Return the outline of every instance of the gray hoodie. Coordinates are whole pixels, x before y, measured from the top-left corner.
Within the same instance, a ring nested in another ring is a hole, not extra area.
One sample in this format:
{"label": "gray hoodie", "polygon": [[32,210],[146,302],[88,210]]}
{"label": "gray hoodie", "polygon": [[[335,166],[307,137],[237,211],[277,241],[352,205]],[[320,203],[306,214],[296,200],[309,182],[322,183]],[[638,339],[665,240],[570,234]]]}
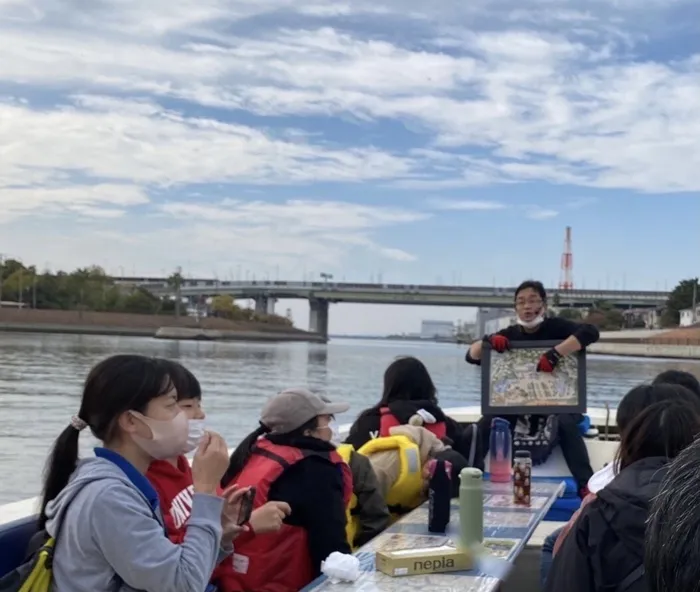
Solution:
{"label": "gray hoodie", "polygon": [[100,458],[88,458],[80,461],[66,488],[47,507],[47,531],[52,537],[60,527],[53,565],[54,581],[51,592],[126,592],[134,590],[148,592],[204,592],[218,560],[231,553],[233,549],[219,550],[222,535],[221,518],[223,499],[214,496],[195,494],[183,544],[174,544],[165,535],[160,516],[156,517],[147,499],[132,483],[118,466],[108,460]]}

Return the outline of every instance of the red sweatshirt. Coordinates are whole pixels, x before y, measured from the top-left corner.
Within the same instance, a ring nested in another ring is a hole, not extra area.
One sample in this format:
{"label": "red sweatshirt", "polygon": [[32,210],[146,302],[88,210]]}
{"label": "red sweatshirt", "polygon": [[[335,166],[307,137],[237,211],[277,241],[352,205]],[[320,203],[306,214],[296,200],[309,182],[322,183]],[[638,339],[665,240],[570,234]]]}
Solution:
{"label": "red sweatshirt", "polygon": [[[178,544],[184,540],[186,525],[191,513],[193,489],[193,479],[190,464],[185,456],[179,456],[177,462],[177,468],[166,461],[158,460],[152,462],[146,476],[157,491],[168,535],[171,541]],[[232,558],[228,557],[214,571],[211,581],[216,584],[223,579],[224,582],[230,578],[221,577],[229,573],[233,574]],[[223,592],[228,592],[223,588],[218,588]],[[244,533],[240,538],[245,537]]]}

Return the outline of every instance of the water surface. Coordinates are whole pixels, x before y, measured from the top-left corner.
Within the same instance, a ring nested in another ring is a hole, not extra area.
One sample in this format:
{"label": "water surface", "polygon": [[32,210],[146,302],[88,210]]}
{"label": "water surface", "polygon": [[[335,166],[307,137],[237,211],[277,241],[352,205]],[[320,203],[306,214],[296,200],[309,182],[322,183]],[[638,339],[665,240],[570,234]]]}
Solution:
{"label": "water surface", "polygon": [[[331,398],[348,400],[352,410],[340,420],[350,422],[360,410],[375,403],[380,396],[382,375],[387,365],[398,355],[415,355],[425,362],[433,377],[443,406],[478,404],[480,389],[480,371],[464,363],[464,348],[456,345],[362,340],[333,340],[328,345],[297,343],[270,344],[193,342],[173,342],[139,338],[0,333],[0,407],[3,422],[0,431],[0,470],[4,477],[0,483],[0,504],[34,496],[39,492],[42,468],[52,442],[78,410],[82,383],[90,367],[106,356],[117,353],[134,353],[167,357],[183,361],[200,379],[203,386],[205,408],[211,427],[224,435],[231,447],[257,425],[258,414],[266,398],[285,387],[305,385],[325,390]],[[588,359],[588,404],[616,403],[629,388],[667,368],[680,368],[700,373],[700,362],[676,362],[661,360],[593,356]],[[86,454],[95,442],[85,433],[81,437],[81,446]]]}

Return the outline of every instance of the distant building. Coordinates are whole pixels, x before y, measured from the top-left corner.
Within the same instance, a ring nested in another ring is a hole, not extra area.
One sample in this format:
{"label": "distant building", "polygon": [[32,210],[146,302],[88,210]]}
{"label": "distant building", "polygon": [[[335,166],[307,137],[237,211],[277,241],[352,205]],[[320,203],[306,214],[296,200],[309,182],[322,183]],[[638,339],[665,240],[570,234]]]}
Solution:
{"label": "distant building", "polygon": [[[477,313],[475,328],[475,337],[480,338],[487,334],[497,331],[515,322],[515,315],[513,309],[493,308],[480,308]],[[497,329],[489,331],[487,327],[491,328],[498,325]],[[490,321],[498,321],[496,324]],[[507,318],[508,321],[502,320]]]}
{"label": "distant building", "polygon": [[455,326],[453,322],[447,321],[423,320],[421,324],[421,330],[420,337],[423,339],[431,339],[452,338],[455,333]]}
{"label": "distant building", "polygon": [[[660,315],[658,310],[654,308],[649,309],[635,309],[627,310],[622,313],[625,318],[626,327],[635,328],[658,329],[660,325]],[[690,314],[691,320],[690,325],[692,322],[692,314]],[[692,313],[690,309],[687,312]]]}
{"label": "distant building", "polygon": [[680,320],[679,324],[681,327],[690,326],[692,325],[700,319],[700,306],[697,306],[694,316],[692,308],[684,309],[680,311]]}
{"label": "distant building", "polygon": [[489,320],[484,323],[484,335],[490,335],[516,323],[517,319],[516,315],[512,311],[511,313],[498,317]]}

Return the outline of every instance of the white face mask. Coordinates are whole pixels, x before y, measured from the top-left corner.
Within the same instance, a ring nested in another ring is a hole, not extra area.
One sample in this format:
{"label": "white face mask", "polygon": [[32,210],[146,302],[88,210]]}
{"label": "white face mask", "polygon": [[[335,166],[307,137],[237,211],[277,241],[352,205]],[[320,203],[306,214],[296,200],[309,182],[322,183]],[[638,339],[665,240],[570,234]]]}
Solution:
{"label": "white face mask", "polygon": [[518,317],[517,320],[517,324],[525,328],[530,329],[534,328],[542,324],[545,319],[543,312],[542,312],[530,321],[526,321]]}
{"label": "white face mask", "polygon": [[197,448],[206,431],[205,420],[194,419],[190,419],[188,423],[188,435],[186,444],[183,453],[187,454]]}
{"label": "white face mask", "polygon": [[331,437],[330,441],[333,445],[337,446],[341,444],[341,440],[342,438],[340,432],[339,426],[336,420],[334,419],[329,422],[328,426],[331,431]]}
{"label": "white face mask", "polygon": [[161,460],[172,458],[181,455],[188,438],[188,418],[184,411],[180,411],[172,420],[157,420],[146,416],[132,410],[132,415],[144,423],[151,430],[151,438],[145,438],[136,434],[132,435],[133,440],[140,448],[154,459]]}

